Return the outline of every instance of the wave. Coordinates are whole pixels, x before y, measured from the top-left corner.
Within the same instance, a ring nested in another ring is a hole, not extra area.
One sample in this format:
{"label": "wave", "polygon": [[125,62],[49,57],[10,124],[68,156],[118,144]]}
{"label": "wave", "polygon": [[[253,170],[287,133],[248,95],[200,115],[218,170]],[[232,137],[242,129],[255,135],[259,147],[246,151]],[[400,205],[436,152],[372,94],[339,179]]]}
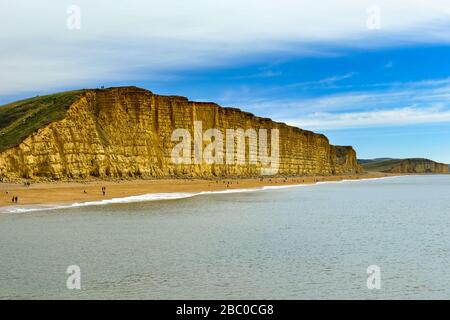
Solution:
{"label": "wave", "polygon": [[168,200],[172,200],[188,198],[197,195],[197,193],[177,193],[156,193],[125,197],[108,199],[102,200],[68,204],[66,205],[36,205],[32,206],[10,207],[4,207],[2,212],[11,213],[24,213],[38,211],[75,208],[80,207],[95,206],[113,204],[121,204],[152,201]]}
{"label": "wave", "polygon": [[178,200],[202,195],[225,194],[240,193],[282,189],[302,187],[309,187],[327,184],[351,182],[359,182],[373,180],[378,180],[397,177],[393,176],[391,177],[368,178],[364,179],[348,179],[333,181],[321,181],[309,184],[299,184],[275,186],[266,186],[251,188],[234,189],[214,191],[188,192],[155,193],[117,198],[68,204],[40,205],[34,205],[15,207],[11,206],[0,208],[0,213],[27,213],[31,212],[74,208],[92,206],[96,206],[114,204],[120,204],[144,202],[170,200]]}

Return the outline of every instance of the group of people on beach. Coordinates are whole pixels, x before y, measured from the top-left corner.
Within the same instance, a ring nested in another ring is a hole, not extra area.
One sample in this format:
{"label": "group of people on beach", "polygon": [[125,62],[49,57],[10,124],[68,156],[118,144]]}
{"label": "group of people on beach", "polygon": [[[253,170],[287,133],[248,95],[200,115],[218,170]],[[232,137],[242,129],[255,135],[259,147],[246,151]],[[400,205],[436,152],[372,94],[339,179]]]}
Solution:
{"label": "group of people on beach", "polygon": [[[104,197],[106,194],[106,188],[104,185],[101,190],[102,190],[102,193]],[[83,193],[85,194],[89,193],[85,190],[83,190]]]}
{"label": "group of people on beach", "polygon": [[[290,181],[296,183],[304,183],[307,181],[304,179],[289,179],[285,177],[280,180],[275,179],[275,181],[274,181],[270,178],[265,178],[261,177],[260,180],[261,182],[266,181],[270,183],[274,183],[273,182],[277,183],[281,182],[286,183]],[[221,184],[226,184],[226,188],[230,188],[231,187],[235,184],[235,185],[239,185],[239,181],[233,180],[215,180],[216,184],[222,183]],[[315,177],[310,180],[313,182],[324,181],[326,180],[322,177]],[[16,204],[18,203],[18,196],[12,196],[11,201]],[[106,197],[106,186],[102,186],[101,190],[104,197],[105,195]],[[23,183],[25,187],[30,187],[31,183],[27,181]],[[82,192],[87,195],[87,193],[86,189]],[[6,195],[9,195],[9,191],[6,191]],[[208,184],[209,187],[211,187],[211,184]]]}
{"label": "group of people on beach", "polygon": [[[12,196],[11,201],[13,203],[17,204],[19,199],[18,196]],[[31,183],[29,181],[25,181],[24,184],[25,187],[30,187],[31,185]],[[9,191],[7,190],[5,191],[6,195],[9,195]]]}
{"label": "group of people on beach", "polygon": [[[12,195],[11,202],[17,204],[18,202],[18,198],[19,200],[18,196],[13,196]],[[31,185],[31,183],[29,181],[25,181],[23,185],[26,187],[30,187]],[[5,191],[6,195],[9,195],[9,191],[7,190]]]}
{"label": "group of people on beach", "polygon": [[[304,183],[308,181],[309,180],[305,179],[300,179],[293,177],[282,177],[266,178],[262,177],[258,179],[260,182],[273,183],[277,184],[278,183]],[[215,180],[216,185],[217,184],[221,183],[226,185],[227,188],[231,188],[233,184],[239,185],[239,181],[235,180],[230,181],[228,180]],[[326,181],[324,177],[312,177],[309,181],[315,183],[322,181]],[[209,187],[213,186],[209,182],[208,187]]]}
{"label": "group of people on beach", "polygon": [[[18,203],[18,197],[16,196],[12,196],[12,201],[11,199],[12,203]],[[6,195],[9,195],[9,191],[7,190],[5,191]]]}
{"label": "group of people on beach", "polygon": [[[227,183],[226,184],[228,189],[233,183],[233,181],[223,181],[223,184]],[[234,182],[237,184],[239,184],[239,182],[237,181]],[[216,183],[219,183],[218,179],[217,181],[216,179]]]}

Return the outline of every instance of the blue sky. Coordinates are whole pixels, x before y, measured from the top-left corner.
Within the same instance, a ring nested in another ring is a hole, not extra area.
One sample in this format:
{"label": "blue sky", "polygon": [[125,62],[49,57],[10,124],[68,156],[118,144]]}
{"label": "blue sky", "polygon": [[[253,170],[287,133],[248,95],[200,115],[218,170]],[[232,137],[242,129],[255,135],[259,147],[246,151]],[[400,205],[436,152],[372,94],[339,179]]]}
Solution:
{"label": "blue sky", "polygon": [[[41,0],[31,3],[19,0],[0,10],[0,17],[10,32],[0,35],[2,46],[0,54],[0,104],[33,95],[83,87],[136,85],[160,94],[173,94],[186,96],[192,100],[213,101],[225,106],[239,107],[254,114],[326,134],[332,143],[354,146],[360,158],[389,157],[425,157],[450,164],[450,5],[444,1],[399,0],[395,1],[314,1],[229,1],[225,4],[208,1],[193,0],[186,4],[170,1],[119,1],[112,6],[105,1],[77,1],[81,22],[79,30],[67,28],[68,8],[73,1],[54,2]],[[375,29],[368,27],[367,20],[375,17],[380,24]]]}
{"label": "blue sky", "polygon": [[167,81],[141,81],[134,84],[165,94],[183,94],[194,100],[214,101],[226,106],[236,106],[256,114],[326,134],[332,143],[355,146],[360,158],[391,157],[429,157],[439,161],[450,163],[450,45],[416,45],[407,47],[354,50],[337,50],[335,55],[319,57],[288,57],[278,56],[256,57],[257,63],[245,62],[241,65],[223,68],[200,70],[188,70],[177,74],[178,78]]}

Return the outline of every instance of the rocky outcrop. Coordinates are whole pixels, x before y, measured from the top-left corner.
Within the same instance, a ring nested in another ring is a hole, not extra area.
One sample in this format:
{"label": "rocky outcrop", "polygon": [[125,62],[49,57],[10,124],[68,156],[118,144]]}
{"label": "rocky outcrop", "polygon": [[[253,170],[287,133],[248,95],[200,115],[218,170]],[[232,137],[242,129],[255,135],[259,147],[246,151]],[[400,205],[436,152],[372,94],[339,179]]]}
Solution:
{"label": "rocky outcrop", "polygon": [[[244,177],[257,176],[261,174],[262,163],[250,164],[248,160],[252,149],[248,147],[245,164],[234,163],[212,164],[203,163],[179,164],[173,162],[171,154],[178,141],[172,141],[172,135],[175,129],[184,128],[194,137],[193,127],[196,122],[201,121],[203,131],[212,128],[216,128],[225,135],[227,129],[253,129],[257,132],[261,129],[268,129],[270,142],[270,129],[279,129],[279,163],[278,174],[285,175],[338,174],[359,173],[362,169],[357,163],[355,151],[350,147],[332,146],[324,135],[314,133],[263,118],[232,108],[225,108],[213,103],[192,102],[183,97],[156,95],[149,91],[134,87],[86,90],[68,109],[63,119],[46,125],[27,137],[16,146],[0,153],[0,179],[11,180],[24,178],[31,179],[69,179],[143,177],[200,177],[239,176]],[[203,141],[203,147],[207,146],[209,141]]]}
{"label": "rocky outcrop", "polygon": [[387,170],[384,172],[397,173],[449,173],[449,167],[447,164],[435,162],[431,160],[427,159],[402,159],[398,164]]}

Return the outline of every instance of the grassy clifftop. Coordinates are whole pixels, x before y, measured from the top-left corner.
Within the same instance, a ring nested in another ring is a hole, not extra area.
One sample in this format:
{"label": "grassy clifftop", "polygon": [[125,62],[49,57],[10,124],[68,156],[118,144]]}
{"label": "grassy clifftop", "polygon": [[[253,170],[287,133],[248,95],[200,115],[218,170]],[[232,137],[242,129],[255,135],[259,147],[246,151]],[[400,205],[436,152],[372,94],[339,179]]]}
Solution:
{"label": "grassy clifftop", "polygon": [[84,90],[77,90],[48,95],[44,96],[40,96],[0,106],[0,152],[18,145],[27,137],[39,129],[52,122],[63,119],[69,106],[83,94]]}
{"label": "grassy clifftop", "polygon": [[367,160],[359,160],[360,163],[366,171],[373,172],[380,172],[387,171],[400,164],[402,160],[400,159],[379,158],[381,159]]}

